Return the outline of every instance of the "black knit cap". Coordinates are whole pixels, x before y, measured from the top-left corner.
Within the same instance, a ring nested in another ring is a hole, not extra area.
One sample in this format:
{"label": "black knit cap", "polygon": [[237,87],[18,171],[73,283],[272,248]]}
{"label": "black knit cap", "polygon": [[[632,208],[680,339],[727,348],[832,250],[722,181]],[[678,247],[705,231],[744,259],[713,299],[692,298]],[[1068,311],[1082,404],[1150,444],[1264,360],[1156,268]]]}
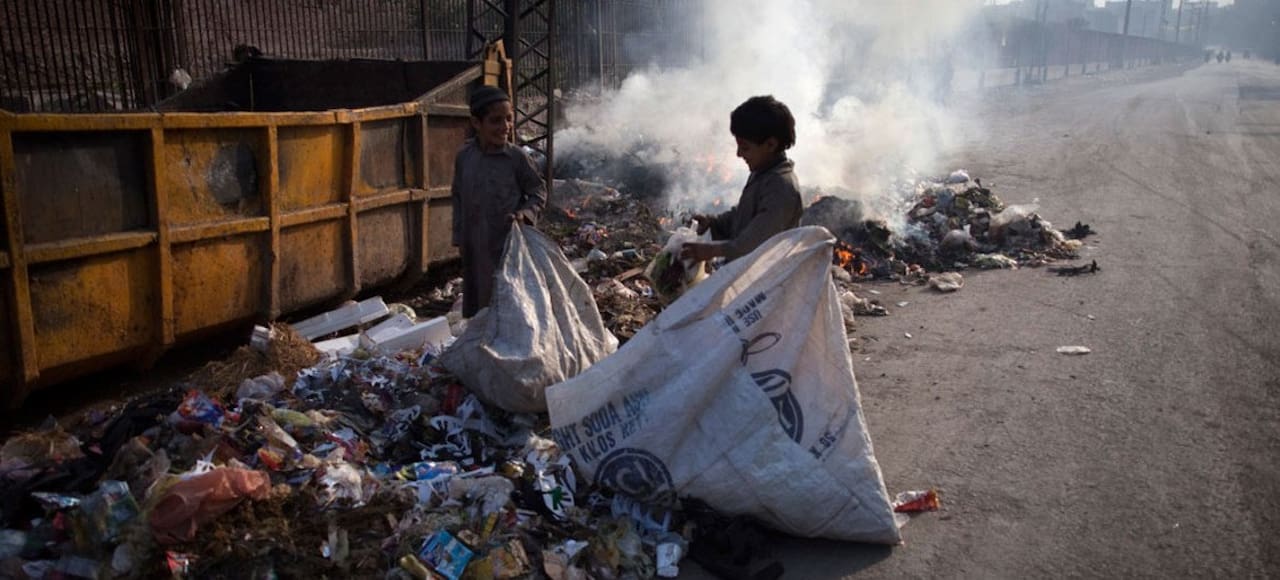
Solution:
{"label": "black knit cap", "polygon": [[509,95],[504,91],[497,87],[487,86],[482,86],[471,92],[469,103],[471,115],[477,117],[482,116],[489,106],[495,103],[506,101],[510,101]]}

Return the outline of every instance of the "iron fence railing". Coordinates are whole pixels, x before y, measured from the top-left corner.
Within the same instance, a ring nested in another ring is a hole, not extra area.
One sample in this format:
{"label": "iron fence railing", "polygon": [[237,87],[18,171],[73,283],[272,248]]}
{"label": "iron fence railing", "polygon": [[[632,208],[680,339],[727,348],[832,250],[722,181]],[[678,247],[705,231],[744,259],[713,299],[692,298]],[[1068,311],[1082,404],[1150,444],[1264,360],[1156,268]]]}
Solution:
{"label": "iron fence railing", "polygon": [[[21,111],[85,112],[146,109],[189,83],[214,75],[249,55],[316,60],[356,58],[419,60],[467,60],[468,4],[481,0],[0,0],[0,107]],[[556,46],[548,57],[559,89],[583,86],[616,86],[631,70],[654,63],[679,65],[695,54],[696,30],[688,16],[696,12],[697,0],[583,0],[556,2]],[[485,24],[500,36],[503,23],[497,20]]]}

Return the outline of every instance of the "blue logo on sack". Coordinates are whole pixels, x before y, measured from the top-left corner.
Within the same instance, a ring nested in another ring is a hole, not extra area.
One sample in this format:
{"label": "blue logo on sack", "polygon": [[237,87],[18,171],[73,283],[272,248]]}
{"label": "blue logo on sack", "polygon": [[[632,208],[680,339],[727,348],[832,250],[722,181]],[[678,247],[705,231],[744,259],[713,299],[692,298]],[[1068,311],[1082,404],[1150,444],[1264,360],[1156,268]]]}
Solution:
{"label": "blue logo on sack", "polygon": [[790,374],[781,370],[775,369],[761,372],[752,373],[752,377],[770,399],[777,412],[780,425],[793,440],[799,443],[803,435],[803,414],[797,399],[790,390],[792,378]]}
{"label": "blue logo on sack", "polygon": [[676,496],[672,479],[664,463],[656,456],[646,451],[633,448],[619,448],[608,455],[601,461],[596,472],[595,485],[611,489],[647,504],[666,505],[674,503]]}

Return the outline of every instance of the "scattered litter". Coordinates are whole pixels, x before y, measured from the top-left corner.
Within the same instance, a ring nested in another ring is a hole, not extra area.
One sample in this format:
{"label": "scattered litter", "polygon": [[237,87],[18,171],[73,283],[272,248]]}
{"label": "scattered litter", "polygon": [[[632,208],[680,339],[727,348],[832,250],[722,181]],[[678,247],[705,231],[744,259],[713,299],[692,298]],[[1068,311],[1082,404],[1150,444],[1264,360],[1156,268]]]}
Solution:
{"label": "scattered litter", "polygon": [[442,530],[437,532],[426,541],[419,553],[419,557],[435,572],[449,580],[460,580],[474,553],[447,531]]}
{"label": "scattered litter", "polygon": [[1088,236],[1096,234],[1096,232],[1087,224],[1077,221],[1075,225],[1070,229],[1063,232],[1064,236],[1068,239],[1073,240],[1082,240]]}
{"label": "scattered litter", "polygon": [[908,332],[904,332],[904,334],[905,338],[910,339],[914,338],[912,334]]}
{"label": "scattered litter", "polygon": [[948,272],[930,276],[928,285],[939,292],[948,293],[957,291],[964,286],[964,280],[962,275],[957,272]]}
{"label": "scattered litter", "polygon": [[896,303],[896,306],[900,308],[905,308],[911,303],[907,301],[901,301]]}
{"label": "scattered litter", "polygon": [[150,527],[158,542],[166,544],[192,540],[201,524],[210,521],[233,508],[244,499],[265,499],[270,486],[270,479],[266,472],[226,467],[219,467],[205,472],[187,476],[179,476],[179,481],[168,487],[149,514]]}
{"label": "scattered litter", "polygon": [[381,297],[377,296],[360,302],[350,302],[337,309],[304,320],[293,324],[293,329],[306,339],[311,340],[361,324],[371,322],[387,315],[390,310]]}
{"label": "scattered litter", "polygon": [[1090,264],[1071,267],[1057,267],[1049,268],[1049,271],[1055,273],[1059,276],[1075,276],[1095,273],[1101,271],[1095,259]]}
{"label": "scattered litter", "polygon": [[1092,353],[1091,349],[1085,346],[1061,346],[1056,349],[1059,354],[1072,355],[1086,355]]}
{"label": "scattered litter", "polygon": [[1018,261],[1006,255],[997,253],[990,254],[979,254],[974,257],[973,265],[980,269],[1018,269]]}
{"label": "scattered litter", "polygon": [[893,502],[893,511],[899,513],[914,513],[939,510],[941,506],[940,497],[937,491],[933,489],[928,490],[899,492]]}

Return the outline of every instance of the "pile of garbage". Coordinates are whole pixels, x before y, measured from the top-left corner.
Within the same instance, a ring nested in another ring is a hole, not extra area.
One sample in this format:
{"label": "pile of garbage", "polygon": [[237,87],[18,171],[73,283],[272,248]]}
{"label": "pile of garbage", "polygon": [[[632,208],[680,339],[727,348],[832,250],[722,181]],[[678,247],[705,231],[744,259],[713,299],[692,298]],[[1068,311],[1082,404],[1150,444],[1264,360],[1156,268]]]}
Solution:
{"label": "pile of garbage", "polygon": [[923,180],[903,185],[898,192],[904,213],[893,226],[886,219],[866,217],[859,201],[835,197],[823,197],[807,208],[802,219],[803,224],[824,226],[841,240],[834,255],[835,262],[857,279],[892,279],[924,284],[931,279],[929,274],[970,268],[993,269],[1043,266],[1058,260],[1077,258],[1084,237],[1093,233],[1089,226],[1079,223],[1070,230],[1060,231],[1038,214],[1036,205],[1007,205],[987,187],[963,170],[957,170],[944,178]]}
{"label": "pile of garbage", "polygon": [[[568,458],[549,437],[546,415],[507,413],[484,404],[436,363],[436,346],[388,353],[367,344],[328,357],[312,348],[308,356],[320,361],[287,378],[278,372],[242,377],[239,387],[227,391],[194,381],[81,417],[68,429],[51,422],[38,430],[11,437],[0,450],[1,507],[0,576],[20,578],[217,577],[252,578],[333,576],[471,579],[533,577],[560,579],[673,577],[695,534],[697,511],[654,511],[632,500],[577,482]],[[258,363],[287,359],[281,351],[298,350],[297,333],[282,325],[264,332],[267,339],[232,356]]]}
{"label": "pile of garbage", "polygon": [[[601,480],[630,485],[623,472],[580,482],[572,454],[557,445],[547,414],[510,412],[486,403],[441,365],[444,349],[467,330],[459,312],[460,284],[453,279],[417,297],[436,317],[420,318],[414,308],[372,297],[302,321],[255,329],[249,344],[165,390],[10,437],[0,448],[0,577],[31,578],[223,577],[334,576],[474,580],[537,577],[559,579],[675,577],[686,554],[721,578],[777,578],[782,566],[761,561],[768,543],[754,519],[724,516],[694,499],[649,504],[612,491]],[[846,219],[827,227],[844,241],[835,256],[840,305],[850,314],[882,314],[884,309],[853,294],[858,281],[878,274],[876,259],[901,278],[951,260],[974,260],[984,246],[998,247],[1017,262],[1073,250],[1072,243],[1036,215],[1007,208],[977,183],[922,189],[907,237],[883,234],[877,223]],[[662,311],[663,303],[643,273],[682,220],[596,183],[560,181],[541,227],[590,286],[606,329],[624,343]],[[806,438],[785,371],[756,372],[747,388],[764,388],[775,400],[764,405],[791,442]],[[894,511],[937,510],[937,493],[898,499]],[[742,296],[742,324],[761,321],[764,293]],[[804,452],[824,457],[836,439],[817,431]],[[949,254],[954,231],[965,232],[964,253]],[[577,433],[606,427],[588,412]],[[644,397],[627,393],[621,407],[632,414]],[[626,436],[636,435],[634,422],[612,425]],[[849,268],[854,249],[867,270]],[[614,407],[606,404],[601,418],[613,418]],[[750,352],[730,357],[744,365]]]}
{"label": "pile of garbage", "polygon": [[606,327],[623,344],[661,310],[662,304],[648,279],[643,276],[645,268],[660,250],[668,230],[678,225],[674,217],[666,215],[646,202],[602,184],[573,179],[557,180],[539,228],[560,243],[561,250],[592,289]]}

